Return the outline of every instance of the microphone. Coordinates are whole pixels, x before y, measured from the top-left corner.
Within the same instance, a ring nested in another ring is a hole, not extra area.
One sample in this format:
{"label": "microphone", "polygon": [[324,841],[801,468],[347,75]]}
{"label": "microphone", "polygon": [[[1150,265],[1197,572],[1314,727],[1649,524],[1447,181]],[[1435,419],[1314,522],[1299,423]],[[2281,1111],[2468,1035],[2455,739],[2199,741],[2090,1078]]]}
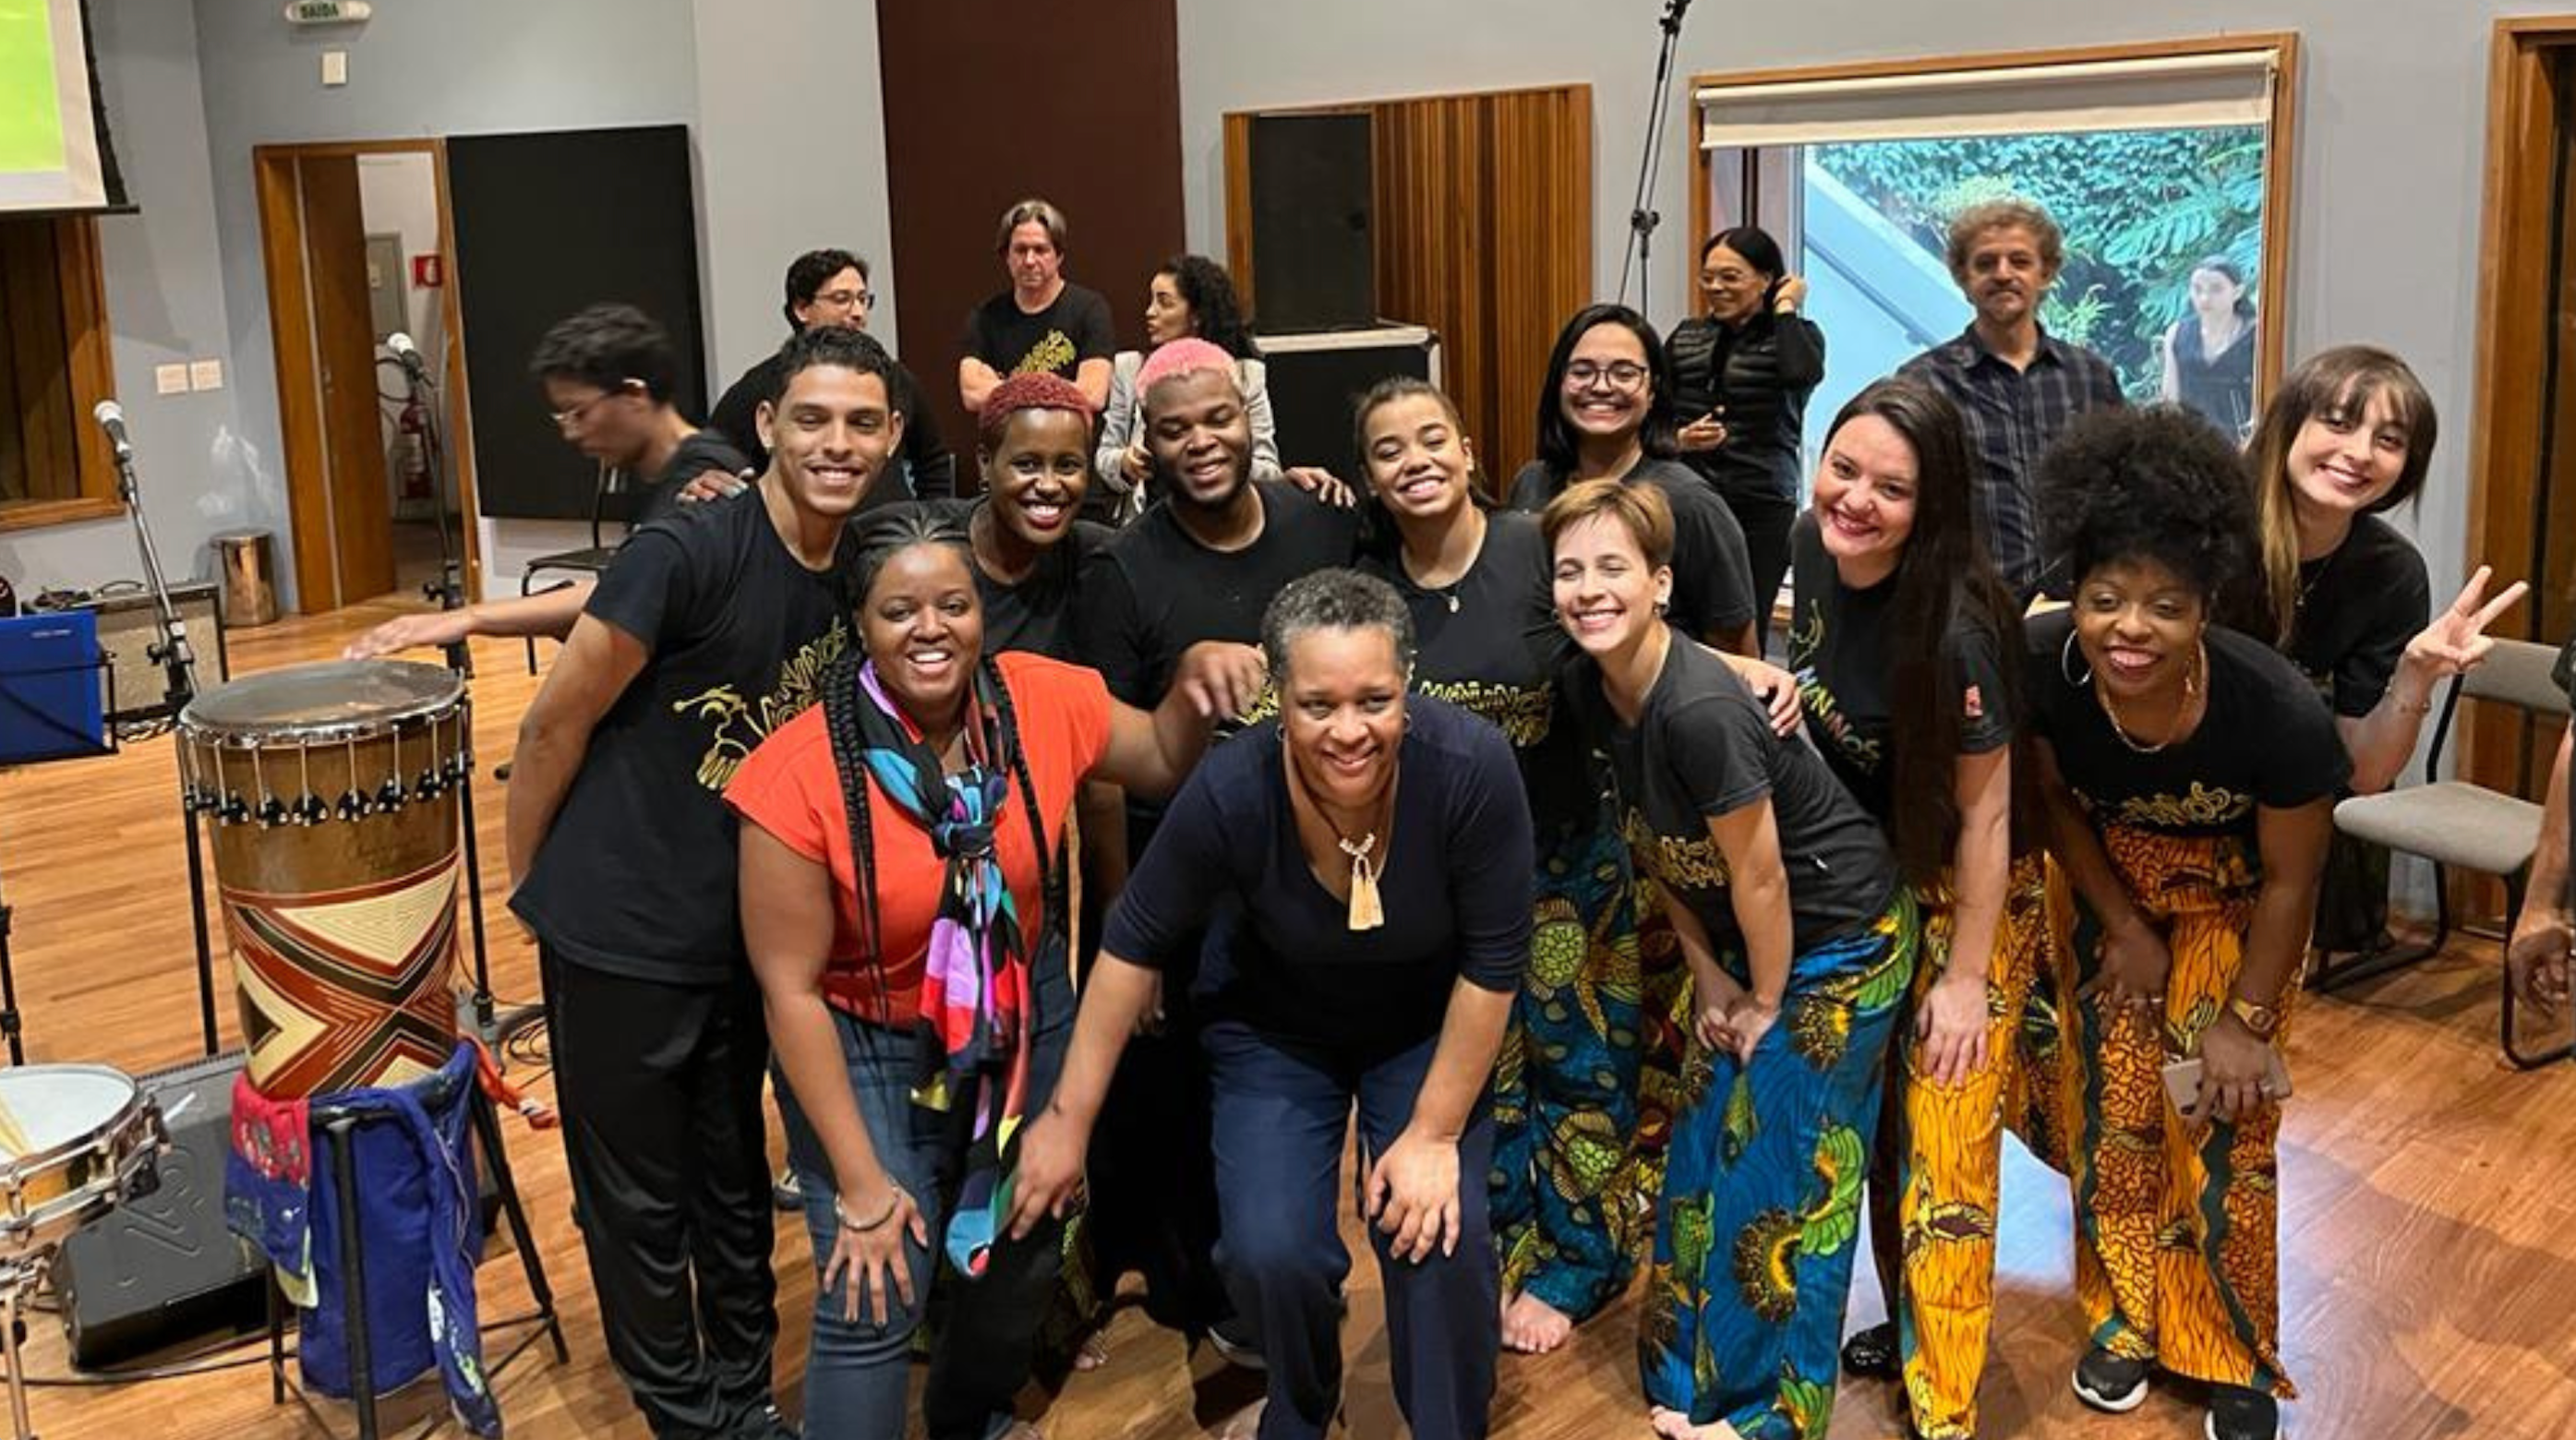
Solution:
{"label": "microphone", "polygon": [[396,331],[387,337],[385,344],[411,380],[417,384],[427,383],[426,363],[408,333]]}
{"label": "microphone", "polygon": [[116,461],[121,464],[130,463],[134,453],[126,427],[124,412],[114,400],[102,400],[93,408],[93,417],[111,441]]}

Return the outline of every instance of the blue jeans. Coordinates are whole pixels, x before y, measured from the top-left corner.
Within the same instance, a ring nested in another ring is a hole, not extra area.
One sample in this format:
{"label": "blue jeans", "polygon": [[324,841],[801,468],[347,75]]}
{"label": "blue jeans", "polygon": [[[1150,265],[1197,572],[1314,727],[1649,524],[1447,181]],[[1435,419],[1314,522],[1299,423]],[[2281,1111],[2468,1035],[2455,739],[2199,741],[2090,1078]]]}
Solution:
{"label": "blue jeans", "polygon": [[[918,1049],[911,1033],[873,1025],[834,1011],[850,1083],[877,1157],[892,1179],[917,1200],[931,1238],[930,1250],[906,1243],[913,1303],[889,1296],[889,1323],[844,1319],[844,1288],[820,1284],[820,1267],[830,1256],[837,1234],[833,1168],[782,1073],[775,1089],[819,1272],[805,1384],[804,1433],[813,1440],[872,1440],[906,1434],[906,1385],[912,1338],[928,1308],[943,1229],[961,1174],[963,1139],[951,1118],[910,1102]],[[1021,1240],[997,1239],[982,1277],[968,1280],[948,1269],[949,1292],[921,1405],[930,1440],[990,1440],[1011,1424],[1011,1401],[1028,1377],[1038,1329],[1054,1289],[1062,1225],[1049,1221]],[[1027,1113],[1035,1116],[1050,1099],[1070,1038],[1074,1006],[1061,940],[1043,947],[1033,969],[1036,1012]]]}
{"label": "blue jeans", "polygon": [[[1372,1064],[1267,1037],[1238,1022],[1217,1022],[1202,1032],[1212,1071],[1214,1144],[1222,1236],[1216,1253],[1238,1315],[1250,1323],[1268,1369],[1268,1401],[1260,1428],[1261,1440],[1303,1440],[1322,1436],[1340,1404],[1340,1287],[1351,1266],[1338,1229],[1343,1134],[1356,1101],[1364,1167],[1393,1143],[1410,1120],[1437,1038]],[[1389,1235],[1369,1227],[1384,1287],[1395,1394],[1413,1435],[1468,1440],[1486,1435],[1499,1351],[1499,1264],[1486,1210],[1494,1127],[1483,1099],[1459,1142],[1460,1236],[1452,1254],[1435,1251],[1419,1263],[1388,1256]]]}

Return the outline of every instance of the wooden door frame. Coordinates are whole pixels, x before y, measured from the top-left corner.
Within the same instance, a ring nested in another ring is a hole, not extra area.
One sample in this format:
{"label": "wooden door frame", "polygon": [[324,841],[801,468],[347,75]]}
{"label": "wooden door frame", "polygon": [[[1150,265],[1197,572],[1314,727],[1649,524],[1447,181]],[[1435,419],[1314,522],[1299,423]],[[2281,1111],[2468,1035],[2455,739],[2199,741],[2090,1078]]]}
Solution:
{"label": "wooden door frame", "polygon": [[[2562,52],[2576,52],[2576,14],[2501,18],[2492,27],[2478,278],[2464,567],[2496,562],[2499,584],[2524,576],[2520,526],[2538,488],[2553,388],[2547,366],[2531,363],[2548,352],[2552,316],[2536,299],[2552,292],[2552,200],[2557,168],[2556,117],[2561,104],[2555,64]],[[2461,731],[2456,772],[2463,779],[2520,794],[2531,728],[2499,707],[2471,707]],[[2491,554],[2490,537],[2516,545],[2509,564]]]}
{"label": "wooden door frame", "polygon": [[1711,227],[1709,153],[1699,142],[1698,94],[1703,90],[1763,84],[1921,76],[1969,70],[2055,66],[2267,50],[2278,55],[2267,136],[2261,270],[2263,296],[2256,355],[2258,394],[2268,396],[2277,386],[2285,364],[2291,287],[2285,282],[2291,253],[2292,189],[2296,155],[2301,36],[2296,31],[2251,31],[2153,41],[1696,74],[1682,88],[1682,132],[1690,155],[1689,234],[1681,248],[1692,255]]}
{"label": "wooden door frame", "polygon": [[303,159],[423,153],[431,157],[443,273],[440,299],[446,343],[441,386],[443,451],[457,478],[463,590],[468,602],[482,596],[482,571],[477,532],[478,503],[466,393],[463,335],[446,148],[441,138],[260,145],[252,150],[277,387],[282,456],[287,482],[291,541],[299,612],[316,609],[308,597],[331,593],[324,432],[306,260],[306,242],[294,166]]}

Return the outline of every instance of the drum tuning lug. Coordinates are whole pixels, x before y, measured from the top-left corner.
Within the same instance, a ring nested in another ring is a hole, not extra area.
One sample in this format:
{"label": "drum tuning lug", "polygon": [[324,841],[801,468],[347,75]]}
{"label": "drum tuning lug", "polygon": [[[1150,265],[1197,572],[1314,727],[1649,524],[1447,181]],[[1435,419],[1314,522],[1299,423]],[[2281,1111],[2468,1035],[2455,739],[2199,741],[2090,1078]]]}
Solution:
{"label": "drum tuning lug", "polygon": [[244,797],[238,791],[227,794],[217,808],[220,821],[228,824],[245,822],[250,816],[250,809]]}
{"label": "drum tuning lug", "polygon": [[284,800],[277,796],[271,795],[263,798],[257,810],[257,818],[262,827],[273,827],[286,823],[289,817],[289,810]]}
{"label": "drum tuning lug", "polygon": [[387,778],[375,796],[375,809],[380,812],[395,812],[404,808],[407,798],[402,782],[397,778]]}
{"label": "drum tuning lug", "polygon": [[292,810],[294,822],[300,826],[309,826],[320,823],[329,818],[330,811],[326,801],[317,794],[306,792],[295,801]]}
{"label": "drum tuning lug", "polygon": [[372,803],[364,793],[353,787],[342,793],[336,803],[335,812],[342,821],[356,821],[371,813]]}
{"label": "drum tuning lug", "polygon": [[422,800],[431,800],[442,794],[447,784],[441,777],[437,766],[423,768],[414,785],[415,792]]}

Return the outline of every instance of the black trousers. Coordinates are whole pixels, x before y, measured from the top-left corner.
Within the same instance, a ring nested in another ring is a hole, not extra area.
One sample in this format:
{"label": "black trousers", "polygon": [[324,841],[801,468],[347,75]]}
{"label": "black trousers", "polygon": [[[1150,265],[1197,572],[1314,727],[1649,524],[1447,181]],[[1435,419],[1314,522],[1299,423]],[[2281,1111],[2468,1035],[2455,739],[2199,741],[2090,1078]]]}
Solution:
{"label": "black trousers", "polygon": [[1799,509],[1792,499],[1722,490],[1720,495],[1744,532],[1757,628],[1766,650],[1774,606],[1791,563],[1790,534]]}
{"label": "black trousers", "polygon": [[563,1134],[575,1203],[610,1356],[656,1436],[674,1440],[761,1433],[772,1398],[771,1365],[777,1329],[771,1254],[774,1230],[760,1093],[769,1050],[758,991],[748,972],[731,982],[702,986],[665,984],[604,973],[541,946]]}

